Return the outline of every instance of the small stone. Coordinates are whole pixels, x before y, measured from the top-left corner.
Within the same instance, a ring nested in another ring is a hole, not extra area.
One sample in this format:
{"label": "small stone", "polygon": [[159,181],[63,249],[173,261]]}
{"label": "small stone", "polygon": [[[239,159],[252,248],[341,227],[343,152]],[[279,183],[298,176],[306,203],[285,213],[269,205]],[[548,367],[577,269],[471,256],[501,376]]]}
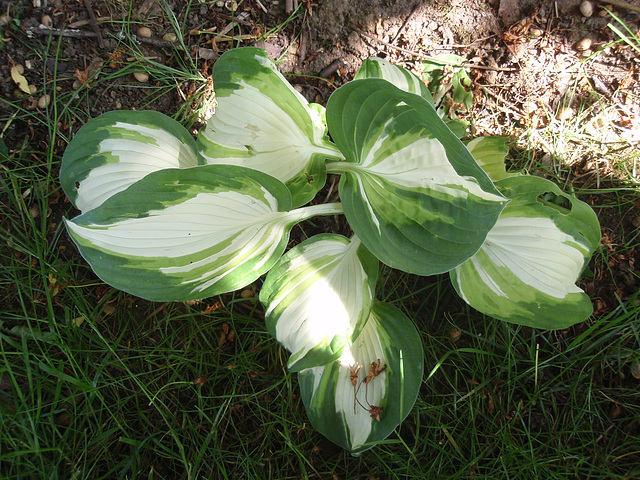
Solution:
{"label": "small stone", "polygon": [[29,85],[29,90],[32,95],[36,93],[37,91],[37,87],[34,85]]}
{"label": "small stone", "polygon": [[166,33],[162,38],[163,40],[168,42],[175,43],[177,40],[177,35],[173,33]]}
{"label": "small stone", "polygon": [[34,219],[37,218],[40,214],[40,209],[38,205],[34,204],[29,208],[30,214]]}
{"label": "small stone", "polygon": [[557,120],[564,121],[570,119],[574,114],[573,109],[570,107],[564,107],[560,108],[556,115]]}
{"label": "small stone", "polygon": [[140,37],[147,38],[151,38],[152,36],[152,32],[150,28],[146,27],[140,27],[137,31],[137,35]]}
{"label": "small stone", "polygon": [[82,84],[82,82],[80,80],[76,79],[73,83],[72,88],[73,90],[77,90],[81,88]]}
{"label": "small stone", "polygon": [[225,3],[225,1],[223,0],[220,0],[216,1],[216,6],[221,8],[224,7]]}
{"label": "small stone", "polygon": [[580,5],[579,9],[580,9],[581,14],[585,17],[591,17],[593,14],[594,9],[593,8],[593,4],[589,1],[583,1]]}
{"label": "small stone", "polygon": [[246,288],[248,289],[244,289],[241,293],[241,297],[246,299],[249,298],[253,297],[255,294],[252,288]]}
{"label": "small stone", "polygon": [[47,28],[52,28],[53,26],[52,18],[48,15],[43,15],[41,19],[41,24],[45,26]]}
{"label": "small stone", "polygon": [[149,78],[149,76],[147,73],[141,72],[135,72],[133,75],[138,82],[144,83],[148,82]]}
{"label": "small stone", "polygon": [[579,51],[585,51],[590,49],[592,44],[592,39],[588,37],[583,38],[577,42],[575,48]]}
{"label": "small stone", "polygon": [[537,28],[534,27],[529,30],[529,33],[532,38],[538,38],[542,36],[544,32],[541,29]]}
{"label": "small stone", "polygon": [[523,104],[523,111],[529,115],[533,114],[538,108],[537,104],[532,101],[528,101]]}
{"label": "small stone", "polygon": [[51,97],[49,94],[44,94],[46,95],[41,96],[38,101],[38,106],[41,110],[42,109],[46,108],[50,103]]}

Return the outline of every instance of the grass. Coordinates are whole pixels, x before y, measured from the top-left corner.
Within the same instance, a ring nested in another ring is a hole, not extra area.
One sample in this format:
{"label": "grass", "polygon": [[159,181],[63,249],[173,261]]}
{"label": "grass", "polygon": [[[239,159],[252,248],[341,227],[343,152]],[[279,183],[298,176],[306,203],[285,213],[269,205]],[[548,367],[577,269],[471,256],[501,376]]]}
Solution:
{"label": "grass", "polygon": [[[39,93],[52,92],[53,99],[48,109],[28,110],[17,100],[0,99],[0,131],[9,139],[10,156],[0,162],[0,478],[53,479],[337,478],[341,479],[480,478],[628,479],[640,477],[639,293],[625,294],[590,320],[562,331],[539,331],[500,322],[469,309],[457,297],[446,277],[420,278],[383,268],[377,297],[395,304],[416,321],[425,348],[425,376],[416,406],[397,432],[376,448],[354,458],[328,441],[310,427],[299,395],[296,376],[286,371],[287,353],[268,335],[257,298],[231,294],[195,303],[150,303],[114,290],[98,281],[70,243],[63,226],[62,215],[74,215],[56,180],[61,156],[74,130],[97,111],[100,99],[112,89],[136,89],[137,107],[156,106],[158,98],[181,89],[187,105],[202,104],[209,88],[205,74],[186,60],[171,66],[145,61],[135,49],[129,52],[134,59],[121,68],[104,67],[90,89],[68,90],[72,74],[49,77],[38,85]],[[578,181],[565,153],[553,149],[544,161],[539,143],[523,140],[513,160],[530,171],[547,176],[594,204],[612,241],[598,251],[586,278],[616,291],[623,287],[619,264],[638,247],[640,230],[629,221],[639,197],[634,159],[619,157],[615,168]],[[575,123],[547,133],[552,139],[563,133],[576,160],[589,156],[598,144]],[[49,59],[64,60],[64,51],[53,41],[43,41],[33,59],[41,66]],[[197,124],[200,111],[174,108],[170,113],[187,125]],[[133,84],[130,73],[143,65],[154,80],[150,85]],[[169,23],[179,31],[181,19]]]}

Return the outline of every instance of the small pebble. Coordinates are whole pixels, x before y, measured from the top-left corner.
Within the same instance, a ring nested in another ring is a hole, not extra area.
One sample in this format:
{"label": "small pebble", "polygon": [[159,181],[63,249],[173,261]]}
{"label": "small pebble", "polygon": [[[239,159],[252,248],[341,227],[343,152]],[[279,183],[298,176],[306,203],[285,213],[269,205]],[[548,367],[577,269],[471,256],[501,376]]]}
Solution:
{"label": "small pebble", "polygon": [[53,26],[52,18],[48,15],[43,15],[41,19],[41,24],[48,28],[52,28]]}
{"label": "small pebble", "polygon": [[51,98],[49,94],[44,94],[46,95],[41,96],[38,101],[38,107],[41,109],[43,109],[47,107],[50,103]]}
{"label": "small pebble", "polygon": [[561,108],[560,108],[556,115],[556,118],[561,121],[567,120],[571,118],[572,117],[574,113],[572,108],[570,107],[563,107]]}
{"label": "small pebble", "polygon": [[175,43],[177,40],[177,35],[173,33],[166,33],[162,38],[163,40],[168,42]]}
{"label": "small pebble", "polygon": [[587,37],[586,37],[584,38],[583,38],[577,42],[575,48],[579,51],[583,51],[588,50],[591,48],[592,42],[591,38]]}
{"label": "small pebble", "polygon": [[529,31],[530,36],[533,38],[538,38],[542,36],[544,32],[541,29],[537,28],[531,28]]}
{"label": "small pebble", "polygon": [[141,72],[135,72],[133,75],[138,82],[144,83],[148,82],[149,78],[149,76],[147,73]]}
{"label": "small pebble", "polygon": [[523,104],[523,109],[526,113],[530,115],[534,113],[538,108],[537,104],[532,101],[528,101]]}
{"label": "small pebble", "polygon": [[146,27],[140,27],[137,31],[137,35],[140,37],[147,38],[151,38],[152,36],[152,32],[150,28]]}
{"label": "small pebble", "polygon": [[606,126],[607,122],[602,117],[598,117],[594,120],[593,124],[598,128],[603,128]]}
{"label": "small pebble", "polygon": [[219,7],[224,7],[225,3],[225,1],[223,0],[220,0],[216,1],[216,6]]}
{"label": "small pebble", "polygon": [[250,298],[254,296],[255,293],[254,293],[253,289],[249,288],[247,288],[241,292],[241,297],[247,299],[245,298]]}
{"label": "small pebble", "polygon": [[37,87],[34,85],[29,85],[30,94],[34,95],[37,91]]}
{"label": "small pebble", "polygon": [[583,1],[580,5],[579,9],[580,9],[581,14],[585,17],[591,17],[593,14],[593,4],[589,1]]}

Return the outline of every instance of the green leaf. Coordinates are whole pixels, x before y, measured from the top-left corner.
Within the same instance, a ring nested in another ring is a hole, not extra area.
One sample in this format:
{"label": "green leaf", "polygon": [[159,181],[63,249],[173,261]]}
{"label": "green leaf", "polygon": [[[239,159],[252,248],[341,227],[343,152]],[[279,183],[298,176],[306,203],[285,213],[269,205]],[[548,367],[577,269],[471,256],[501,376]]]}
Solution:
{"label": "green leaf", "polygon": [[323,234],[312,237],[293,248],[269,271],[259,298],[265,307],[265,316],[268,329],[279,342],[292,353],[287,367],[293,371],[325,364],[337,359],[345,346],[357,336],[368,318],[373,300],[378,270],[378,261],[361,243],[356,237],[351,240],[337,234]]}
{"label": "green leaf", "polygon": [[167,169],[149,174],[124,191],[112,196],[99,207],[66,222],[69,232],[83,256],[102,280],[117,288],[150,300],[163,301],[199,299],[242,288],[270,270],[287,246],[291,225],[316,214],[334,214],[338,210],[335,205],[329,204],[288,211],[291,202],[288,190],[281,182],[263,173],[243,167],[224,165],[209,165],[185,169]]}
{"label": "green leaf", "polygon": [[91,120],[80,129],[68,146],[63,156],[60,174],[60,179],[63,190],[74,205],[83,212],[96,208],[113,195],[122,191],[151,172],[169,168],[186,168],[198,165],[194,140],[183,126],[165,115],[152,111],[111,111]]}
{"label": "green leaf", "polygon": [[429,58],[423,62],[423,79],[427,84],[429,90],[432,94],[436,105],[439,105],[446,94],[453,89],[452,98],[454,102],[462,104],[468,109],[471,109],[473,101],[473,94],[466,89],[472,85],[472,83],[463,66],[466,60],[462,57],[451,54],[446,54]]}
{"label": "green leaf", "polygon": [[502,320],[538,328],[560,329],[584,320],[593,312],[590,299],[575,283],[600,241],[600,229],[597,218],[588,205],[572,196],[564,193],[553,182],[537,177],[519,176],[502,180],[496,184],[511,201],[503,212],[478,253],[451,272],[452,283],[464,300],[477,310]]}
{"label": "green leaf", "polygon": [[3,159],[8,159],[9,157],[9,153],[8,148],[5,143],[3,138],[0,137],[0,157]]}
{"label": "green leaf", "polygon": [[216,111],[198,137],[198,149],[205,161],[211,164],[235,164],[253,168],[275,177],[285,183],[291,192],[294,207],[308,203],[324,185],[326,179],[325,158],[341,158],[341,154],[327,138],[325,124],[317,106],[312,106],[291,86],[277,69],[264,50],[247,46],[226,52],[214,63],[213,76],[217,102]]}
{"label": "green leaf", "polygon": [[508,173],[506,170],[505,160],[509,150],[507,144],[508,138],[504,137],[479,137],[465,143],[468,149],[476,161],[494,182],[513,176],[519,175],[519,173]]}
{"label": "green leaf", "polygon": [[419,96],[401,91],[390,83],[380,79],[361,79],[347,84],[336,91],[329,100],[327,118],[330,131],[336,143],[345,155],[346,162],[327,163],[329,171],[343,174],[340,184],[340,193],[348,223],[368,249],[385,264],[414,274],[429,275],[448,271],[472,256],[479,249],[506,202],[465,147],[446,126],[430,104]]}
{"label": "green leaf", "polygon": [[[379,302],[374,304],[368,321],[354,343],[344,350],[340,358],[331,364],[310,368],[299,372],[301,395],[313,427],[334,442],[357,455],[383,441],[409,414],[415,402],[422,380],[424,359],[420,336],[412,323],[401,311],[389,304]],[[372,380],[364,382],[372,366],[380,371]]]}
{"label": "green leaf", "polygon": [[419,95],[433,105],[433,98],[426,86],[417,76],[402,67],[376,57],[372,57],[364,60],[360,68],[355,75],[354,80],[368,78],[380,78],[388,81],[398,88],[406,92]]}
{"label": "green leaf", "polygon": [[[457,117],[457,111],[462,104],[468,110],[472,109],[473,95],[469,89],[472,83],[463,66],[465,59],[457,55],[447,54],[429,58],[423,62],[423,80],[428,84],[428,89],[432,95],[439,114],[458,138],[462,138],[468,134],[469,122]],[[445,102],[448,93],[451,100]]]}

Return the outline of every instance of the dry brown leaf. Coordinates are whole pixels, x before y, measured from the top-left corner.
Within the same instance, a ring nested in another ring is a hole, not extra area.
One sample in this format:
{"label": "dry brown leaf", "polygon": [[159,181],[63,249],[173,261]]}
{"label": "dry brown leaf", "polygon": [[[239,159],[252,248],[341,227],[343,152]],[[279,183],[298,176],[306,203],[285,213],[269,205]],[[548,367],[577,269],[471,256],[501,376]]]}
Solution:
{"label": "dry brown leaf", "polygon": [[11,66],[11,76],[13,80],[21,91],[25,93],[29,94],[31,93],[28,82],[25,77],[21,74],[18,65]]}
{"label": "dry brown leaf", "polygon": [[205,375],[199,375],[192,383],[195,385],[202,385],[206,382],[207,378],[207,376]]}

